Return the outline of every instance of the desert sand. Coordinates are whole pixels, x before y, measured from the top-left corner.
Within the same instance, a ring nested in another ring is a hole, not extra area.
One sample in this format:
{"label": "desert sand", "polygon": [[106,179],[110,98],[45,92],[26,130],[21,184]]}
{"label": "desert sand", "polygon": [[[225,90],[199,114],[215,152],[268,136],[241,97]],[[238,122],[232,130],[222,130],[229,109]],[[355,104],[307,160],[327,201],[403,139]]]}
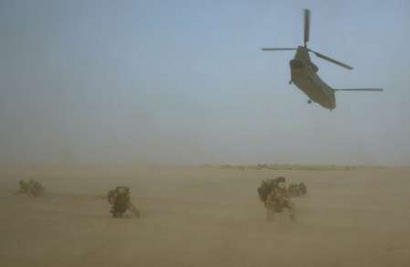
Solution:
{"label": "desert sand", "polygon": [[[410,266],[410,168],[385,168],[381,169],[363,168],[351,170],[245,170],[210,167],[100,167],[61,167],[0,168],[0,266],[237,266]],[[308,195],[294,199],[296,207],[296,222],[290,221],[286,214],[280,214],[272,224],[265,221],[265,211],[256,191],[262,179],[282,175],[290,182],[304,182],[308,189]],[[126,185],[130,187],[132,200],[142,213],[141,219],[114,219],[110,217],[108,202],[104,198],[105,192],[117,185]],[[18,179],[35,178],[45,186],[47,193],[44,197],[34,199],[24,195],[14,195],[18,185]]]}

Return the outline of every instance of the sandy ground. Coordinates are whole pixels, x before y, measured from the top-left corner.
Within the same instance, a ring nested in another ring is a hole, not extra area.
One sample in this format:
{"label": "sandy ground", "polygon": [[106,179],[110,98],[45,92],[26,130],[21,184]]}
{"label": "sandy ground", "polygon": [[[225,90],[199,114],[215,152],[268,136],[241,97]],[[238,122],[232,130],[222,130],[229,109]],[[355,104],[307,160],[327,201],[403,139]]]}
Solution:
{"label": "sandy ground", "polygon": [[[346,171],[293,171],[241,170],[210,168],[99,167],[65,168],[1,168],[0,173],[0,266],[239,266],[410,266],[410,169],[362,169]],[[294,200],[296,207],[296,221],[292,223],[285,214],[280,214],[272,224],[265,221],[265,211],[257,195],[256,189],[262,179],[282,174],[295,182],[304,181],[308,188],[308,195]],[[133,201],[142,213],[142,219],[114,219],[110,217],[108,203],[101,197],[115,185],[126,185],[131,188]],[[19,179],[32,177],[43,183],[48,193],[44,197],[35,199],[22,195],[13,195]]]}

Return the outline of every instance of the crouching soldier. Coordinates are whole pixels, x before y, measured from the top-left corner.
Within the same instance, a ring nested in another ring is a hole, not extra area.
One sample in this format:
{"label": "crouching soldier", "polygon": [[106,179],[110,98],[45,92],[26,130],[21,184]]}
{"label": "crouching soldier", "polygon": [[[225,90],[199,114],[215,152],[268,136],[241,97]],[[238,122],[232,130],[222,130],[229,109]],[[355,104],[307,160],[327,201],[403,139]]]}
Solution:
{"label": "crouching soldier", "polygon": [[29,181],[20,180],[19,183],[19,191],[16,193],[21,193],[26,194],[33,197],[37,197],[43,194],[44,192],[44,187],[38,182],[34,180],[30,179]]}
{"label": "crouching soldier", "polygon": [[110,212],[111,212],[113,218],[123,217],[124,213],[128,211],[130,211],[136,218],[140,217],[140,214],[137,208],[131,203],[130,198],[130,191],[128,187],[124,186],[118,186],[114,189],[109,191],[107,195],[107,199],[110,204],[111,204],[111,208]]}
{"label": "crouching soldier", "polygon": [[279,213],[283,211],[283,209],[287,209],[291,220],[294,220],[295,215],[294,214],[294,205],[289,198],[288,192],[287,191],[286,182],[284,177],[279,177],[273,180],[275,181],[271,186],[270,190],[265,199],[264,204],[267,210],[267,220],[271,222],[274,218],[275,213]]}

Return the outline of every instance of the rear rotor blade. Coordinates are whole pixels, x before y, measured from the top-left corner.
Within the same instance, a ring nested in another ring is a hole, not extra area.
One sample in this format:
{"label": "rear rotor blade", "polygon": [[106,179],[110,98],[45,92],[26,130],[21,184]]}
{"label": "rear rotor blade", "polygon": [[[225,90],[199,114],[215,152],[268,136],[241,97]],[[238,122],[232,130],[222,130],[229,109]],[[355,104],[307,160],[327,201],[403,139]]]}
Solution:
{"label": "rear rotor blade", "polygon": [[307,42],[309,41],[310,27],[310,10],[308,9],[304,9],[304,46],[306,47]]}
{"label": "rear rotor blade", "polygon": [[323,59],[327,60],[331,62],[347,69],[351,70],[354,68],[346,64],[340,62],[324,55],[310,49],[308,49],[309,51],[313,53],[317,56]]}
{"label": "rear rotor blade", "polygon": [[360,88],[356,89],[332,89],[335,91],[383,91],[383,89],[381,88]]}
{"label": "rear rotor blade", "polygon": [[285,51],[292,50],[296,50],[296,48],[262,48],[262,51]]}

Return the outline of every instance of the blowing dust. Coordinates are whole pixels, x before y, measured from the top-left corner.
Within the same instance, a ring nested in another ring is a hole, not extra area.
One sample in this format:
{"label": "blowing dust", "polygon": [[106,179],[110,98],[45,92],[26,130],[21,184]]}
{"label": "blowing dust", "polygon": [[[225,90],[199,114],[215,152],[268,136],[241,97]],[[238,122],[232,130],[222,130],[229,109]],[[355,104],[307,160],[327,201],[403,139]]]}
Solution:
{"label": "blowing dust", "polygon": [[[348,170],[299,170],[231,169],[216,167],[123,167],[92,167],[65,168],[61,167],[25,168],[2,168],[1,173],[0,232],[0,262],[2,266],[250,266],[407,266],[410,261],[410,198],[408,193],[410,169],[401,168],[360,168]],[[292,221],[284,214],[279,214],[272,223],[266,221],[264,207],[258,198],[257,187],[263,179],[278,175],[285,176],[289,182],[303,182],[307,185],[308,194],[294,199],[296,219]],[[115,185],[125,185],[129,187],[132,201],[142,214],[139,219],[114,219],[109,212],[109,204],[105,199],[105,193]],[[23,195],[13,195],[20,178],[29,173],[45,186],[46,192],[43,197],[35,198]]]}

